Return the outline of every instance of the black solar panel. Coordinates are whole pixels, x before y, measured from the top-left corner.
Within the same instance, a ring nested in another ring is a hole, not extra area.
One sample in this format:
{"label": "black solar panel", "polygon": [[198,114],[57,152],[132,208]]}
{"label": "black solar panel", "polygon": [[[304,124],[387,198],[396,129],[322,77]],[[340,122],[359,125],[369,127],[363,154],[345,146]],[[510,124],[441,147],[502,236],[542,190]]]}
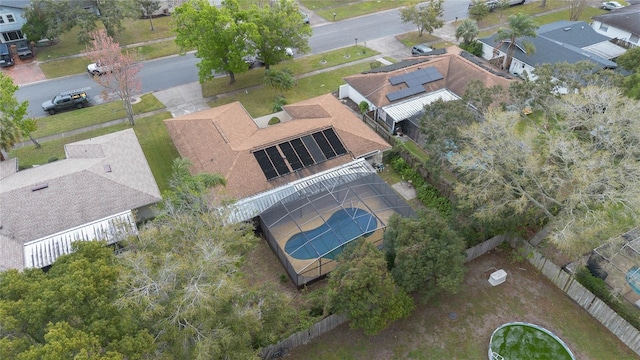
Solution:
{"label": "black solar panel", "polygon": [[254,152],[254,155],[263,172],[268,180],[270,180],[277,177],[278,175],[276,171],[270,161],[265,151],[266,150],[261,150]]}
{"label": "black solar panel", "polygon": [[286,142],[279,145],[282,152],[285,155],[286,159],[289,163],[289,164],[294,171],[298,170],[304,167],[304,166],[295,152],[292,146],[289,142]]}
{"label": "black solar panel", "polygon": [[324,136],[322,132],[319,132],[312,134],[313,137],[316,141],[318,145],[321,149],[326,158],[328,159],[332,158],[336,156],[336,154],[327,140]]}
{"label": "black solar panel", "polygon": [[443,77],[435,67],[428,67],[423,69],[419,69],[408,73],[390,78],[389,81],[393,86],[403,83],[407,84],[408,88],[397,91],[386,95],[389,101],[393,102],[394,101],[420,93],[426,91],[424,88],[424,84],[443,79]]}
{"label": "black solar panel", "polygon": [[290,173],[290,171],[285,162],[285,159],[281,155],[275,146],[271,146],[273,147],[265,148],[266,152],[275,168],[277,172],[280,176]]}
{"label": "black solar panel", "polygon": [[290,142],[300,159],[302,163],[305,167],[310,166],[316,164],[306,148],[305,147],[300,138],[296,138],[298,139],[294,139]]}
{"label": "black solar panel", "polygon": [[255,151],[254,155],[266,177],[269,180],[288,174],[292,171],[296,171],[315,164],[347,153],[346,149],[332,127],[318,132],[288,141],[285,141],[275,146],[271,146],[265,149]]}
{"label": "black solar panel", "polygon": [[324,134],[327,139],[335,151],[337,156],[345,154],[347,152],[345,148],[335,132],[332,128],[323,131]]}
{"label": "black solar panel", "polygon": [[302,137],[302,140],[305,145],[311,154],[313,158],[316,163],[322,162],[326,160],[326,158],[322,151],[314,139],[311,135],[307,135],[307,136]]}

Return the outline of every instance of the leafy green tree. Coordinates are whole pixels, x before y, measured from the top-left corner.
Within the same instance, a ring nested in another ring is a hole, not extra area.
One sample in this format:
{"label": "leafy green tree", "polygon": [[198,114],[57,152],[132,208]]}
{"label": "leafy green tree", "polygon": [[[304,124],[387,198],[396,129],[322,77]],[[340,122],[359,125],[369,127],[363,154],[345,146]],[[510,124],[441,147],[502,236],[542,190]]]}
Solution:
{"label": "leafy green tree", "polygon": [[52,40],[58,37],[65,28],[62,20],[64,17],[64,4],[51,0],[32,0],[30,6],[26,8],[23,16],[26,21],[21,30],[27,37],[30,41],[37,42],[43,39],[48,39]]}
{"label": "leafy green tree", "polygon": [[251,21],[255,24],[260,35],[255,41],[253,45],[256,52],[261,60],[265,65],[265,69],[269,70],[271,65],[278,64],[289,57],[284,49],[294,49],[300,54],[308,53],[310,50],[308,43],[308,38],[312,35],[312,31],[311,27],[304,23],[302,14],[301,14],[295,1],[289,0],[278,0],[269,3],[271,5],[260,7],[254,6],[251,11]]}
{"label": "leafy green tree", "polygon": [[296,84],[296,80],[293,71],[289,68],[284,68],[280,70],[266,70],[263,82],[264,84],[282,92],[287,92],[293,88]]}
{"label": "leafy green tree", "polygon": [[47,273],[39,269],[28,269],[23,272],[12,270],[0,274],[0,351],[0,357],[4,359],[55,359],[74,358],[97,359],[140,359],[151,356],[155,351],[154,341],[150,334],[140,326],[140,318],[128,308],[117,305],[120,293],[117,282],[120,268],[112,249],[97,241],[73,243],[75,253],[59,257]]}
{"label": "leafy green tree", "polygon": [[464,44],[469,44],[473,42],[476,38],[479,32],[477,22],[471,19],[464,19],[456,29],[455,35],[457,40],[462,39]]}
{"label": "leafy green tree", "polygon": [[578,254],[597,246],[624,228],[635,226],[640,206],[637,184],[640,179],[640,165],[637,160],[640,155],[640,135],[636,130],[640,125],[640,103],[623,98],[617,88],[587,86],[575,92],[549,99],[549,110],[540,118],[523,117],[519,112],[489,112],[484,121],[460,130],[465,140],[451,162],[460,181],[456,184],[455,192],[460,203],[475,210],[474,217],[487,220],[524,214],[534,221],[547,224],[551,227],[550,240],[562,249]]}
{"label": "leafy green tree", "polygon": [[229,84],[235,83],[235,73],[247,72],[248,68],[242,57],[253,55],[253,51],[246,43],[257,43],[260,37],[255,24],[249,21],[249,16],[247,12],[240,9],[236,0],[224,0],[220,8],[211,5],[205,0],[191,0],[176,8],[173,17],[175,21],[177,34],[176,43],[184,49],[197,49],[196,56],[202,60],[198,63],[200,82],[214,78],[215,72],[229,74]]}
{"label": "leafy green tree", "polygon": [[441,19],[444,10],[443,5],[443,0],[429,0],[426,4],[420,4],[416,3],[409,7],[401,8],[400,13],[402,23],[412,23],[418,27],[418,35],[421,36],[425,30],[429,35],[436,29],[440,28],[444,25],[444,21]]}
{"label": "leafy green tree", "polygon": [[13,80],[7,75],[0,73],[0,161],[6,160],[4,156],[3,152],[7,152],[17,143],[21,140],[23,131],[22,129],[29,129],[26,117],[26,113],[28,105],[27,101],[19,103],[15,96],[18,86],[14,85]]}
{"label": "leafy green tree", "polygon": [[408,293],[420,291],[425,302],[433,296],[441,292],[456,293],[464,279],[465,242],[449,225],[438,212],[431,210],[426,210],[415,218],[406,218],[394,216],[390,219],[389,224],[384,236],[385,254],[392,275],[396,283]]}
{"label": "leafy green tree", "polygon": [[629,49],[622,55],[616,59],[618,65],[625,69],[634,72],[625,78],[623,87],[626,91],[626,95],[634,99],[640,99],[640,47],[635,47],[630,49]]}
{"label": "leafy green tree", "polygon": [[148,17],[150,22],[150,30],[154,32],[153,17],[153,13],[161,8],[160,0],[136,0],[137,5],[142,9],[142,15]]}
{"label": "leafy green tree", "polygon": [[329,309],[333,312],[346,315],[350,322],[350,327],[362,329],[368,334],[374,334],[384,329],[392,322],[398,319],[407,317],[414,308],[413,300],[401,289],[397,287],[387,268],[383,253],[372,244],[360,238],[347,246],[338,258],[338,266],[330,273],[327,294]]}
{"label": "leafy green tree", "polygon": [[[98,24],[102,24],[110,37],[115,37],[124,30],[123,20],[127,18],[135,18],[141,14],[136,0],[107,1],[99,0],[89,0],[89,2],[81,0],[63,0],[59,5],[65,10],[59,13],[65,32],[77,26],[79,30],[77,33],[79,43],[84,44],[88,43],[91,39],[90,34],[94,31],[98,29]],[[89,9],[86,8],[90,5]]]}
{"label": "leafy green tree", "polygon": [[[538,27],[535,21],[531,16],[519,13],[508,16],[508,28],[500,28],[497,32],[495,39],[498,43],[497,48],[500,48],[503,44],[507,44],[507,53],[503,61],[502,68],[505,69],[509,69],[516,47],[516,41],[524,37],[536,37],[537,35],[536,31]],[[531,54],[535,52],[535,46],[528,39],[521,42],[527,54]]]}
{"label": "leafy green tree", "polygon": [[472,0],[468,11],[469,13],[469,18],[478,22],[482,21],[488,15],[491,10],[486,3],[486,0]]}
{"label": "leafy green tree", "polygon": [[135,309],[154,336],[158,345],[157,357],[171,359],[251,359],[257,356],[259,348],[282,338],[298,318],[285,295],[265,285],[252,285],[243,275],[241,267],[247,254],[260,240],[256,238],[250,225],[245,223],[227,224],[218,212],[202,211],[208,190],[206,184],[212,184],[211,178],[199,175],[189,176],[185,167],[179,167],[172,180],[172,190],[162,194],[172,202],[164,205],[164,214],[146,225],[137,237],[130,240],[120,258],[126,269],[122,274],[121,282],[126,292],[122,302],[126,307]]}

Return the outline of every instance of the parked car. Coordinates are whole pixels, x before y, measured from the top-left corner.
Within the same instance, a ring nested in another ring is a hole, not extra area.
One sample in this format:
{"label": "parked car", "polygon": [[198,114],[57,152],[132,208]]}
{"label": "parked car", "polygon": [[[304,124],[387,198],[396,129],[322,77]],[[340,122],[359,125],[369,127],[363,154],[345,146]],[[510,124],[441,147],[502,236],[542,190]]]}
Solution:
{"label": "parked car", "polygon": [[18,55],[21,59],[30,58],[34,57],[34,52],[33,54],[32,48],[30,44],[27,40],[21,40],[16,43],[16,47]]}
{"label": "parked car", "polygon": [[87,70],[90,76],[100,76],[105,74],[110,71],[107,66],[104,65],[99,62],[95,62],[97,63],[92,63],[87,66]]}
{"label": "parked car", "polygon": [[78,110],[91,104],[86,92],[91,88],[87,87],[85,88],[77,89],[60,93],[53,98],[42,103],[42,109],[52,115],[59,111],[77,108]]}
{"label": "parked car", "polygon": [[14,60],[10,53],[8,45],[4,43],[0,43],[0,67],[4,67],[13,66],[14,64]]}
{"label": "parked car", "polygon": [[411,52],[413,56],[416,56],[423,55],[432,51],[434,50],[430,47],[424,44],[419,44],[421,45],[416,45],[412,47]]}
{"label": "parked car", "polygon": [[[242,58],[246,64],[248,64],[249,68],[251,68],[264,65],[264,61],[262,59],[259,54],[254,54],[252,55],[247,55]],[[283,51],[284,51],[287,56],[291,57],[295,54],[294,53],[293,49],[289,47],[285,47]],[[276,45],[275,50],[279,51],[283,49]]]}
{"label": "parked car", "polygon": [[602,4],[602,8],[606,10],[613,10],[623,8],[624,6],[619,3],[615,1],[610,1],[606,2],[603,2]]}

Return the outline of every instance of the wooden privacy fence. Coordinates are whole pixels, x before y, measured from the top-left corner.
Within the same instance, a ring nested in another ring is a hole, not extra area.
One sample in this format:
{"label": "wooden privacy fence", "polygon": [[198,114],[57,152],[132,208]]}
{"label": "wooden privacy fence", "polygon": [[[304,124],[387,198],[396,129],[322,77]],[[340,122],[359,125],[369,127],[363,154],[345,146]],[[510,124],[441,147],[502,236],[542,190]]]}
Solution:
{"label": "wooden privacy fence", "polygon": [[347,320],[346,316],[333,314],[316,323],[307,329],[294,334],[288,338],[277,343],[261,349],[260,355],[262,359],[271,359],[281,357],[287,354],[290,349],[305,344],[314,338],[324,333],[333,329]]}
{"label": "wooden privacy fence", "polygon": [[640,356],[640,332],[594,295],[563,269],[537,252],[534,247],[524,240],[519,238],[511,240],[511,246],[519,250],[532,265],[541,272],[572,299],[588,312],[632,350]]}

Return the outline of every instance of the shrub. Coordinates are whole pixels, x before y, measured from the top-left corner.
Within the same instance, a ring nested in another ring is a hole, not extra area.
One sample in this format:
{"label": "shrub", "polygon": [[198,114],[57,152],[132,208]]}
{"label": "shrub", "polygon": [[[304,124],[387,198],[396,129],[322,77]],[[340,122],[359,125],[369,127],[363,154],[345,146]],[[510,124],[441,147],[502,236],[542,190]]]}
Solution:
{"label": "shrub", "polygon": [[268,125],[274,125],[278,123],[280,123],[280,119],[277,117],[275,116],[273,117],[269,120]]}
{"label": "shrub", "polygon": [[464,43],[460,44],[460,48],[474,55],[479,57],[482,56],[482,44],[477,40],[465,45]]}

